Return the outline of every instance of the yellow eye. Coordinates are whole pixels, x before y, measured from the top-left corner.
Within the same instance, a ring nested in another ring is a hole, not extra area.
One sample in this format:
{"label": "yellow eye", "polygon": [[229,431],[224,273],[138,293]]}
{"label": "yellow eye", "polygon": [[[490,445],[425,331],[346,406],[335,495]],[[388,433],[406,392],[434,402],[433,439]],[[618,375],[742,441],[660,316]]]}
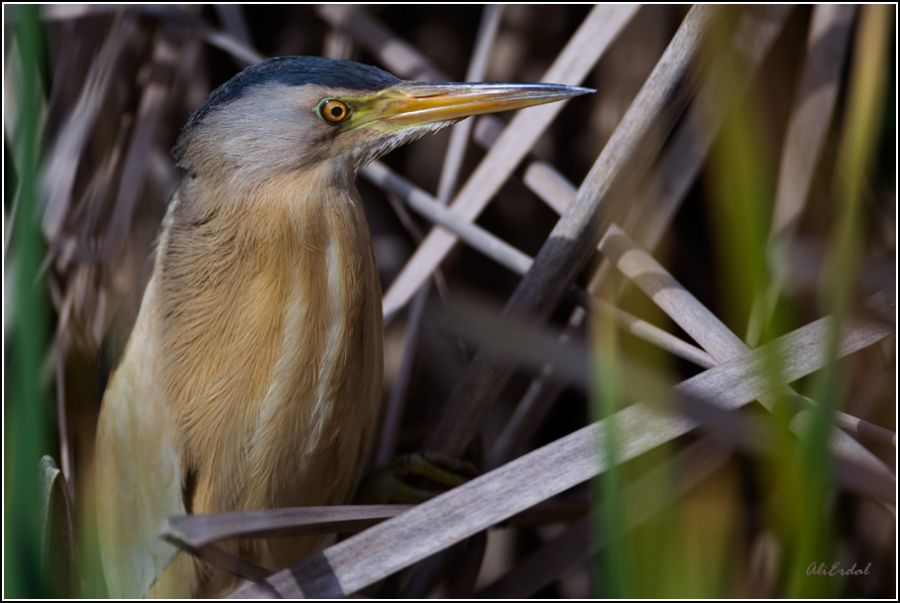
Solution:
{"label": "yellow eye", "polygon": [[318,109],[319,115],[325,120],[331,123],[339,123],[345,121],[349,116],[350,110],[347,104],[337,99],[325,99],[320,102]]}

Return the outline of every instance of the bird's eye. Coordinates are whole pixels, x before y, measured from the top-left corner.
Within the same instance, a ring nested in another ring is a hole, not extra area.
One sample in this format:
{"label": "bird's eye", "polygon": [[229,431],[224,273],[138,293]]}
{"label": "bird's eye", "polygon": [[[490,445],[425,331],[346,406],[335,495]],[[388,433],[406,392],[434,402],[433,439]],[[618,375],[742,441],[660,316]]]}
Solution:
{"label": "bird's eye", "polygon": [[323,99],[318,106],[318,112],[321,117],[328,122],[333,123],[339,123],[345,121],[349,116],[350,110],[347,104],[342,101],[335,99]]}

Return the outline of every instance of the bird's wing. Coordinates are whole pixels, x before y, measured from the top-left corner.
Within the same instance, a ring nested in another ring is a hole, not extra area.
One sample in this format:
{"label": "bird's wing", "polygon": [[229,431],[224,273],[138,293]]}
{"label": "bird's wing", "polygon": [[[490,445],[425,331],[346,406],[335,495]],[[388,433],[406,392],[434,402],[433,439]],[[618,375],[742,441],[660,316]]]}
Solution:
{"label": "bird's wing", "polygon": [[[152,278],[122,361],[112,377],[104,397],[98,428],[96,454],[97,518],[103,566],[110,597],[141,597],[147,595],[155,581],[172,561],[178,550],[159,536],[168,516],[185,513],[182,497],[180,460],[167,403],[157,368],[162,353],[152,326],[155,319],[152,300],[155,286]],[[171,597],[190,596],[190,591],[167,593]],[[190,580],[182,585],[188,590]]]}

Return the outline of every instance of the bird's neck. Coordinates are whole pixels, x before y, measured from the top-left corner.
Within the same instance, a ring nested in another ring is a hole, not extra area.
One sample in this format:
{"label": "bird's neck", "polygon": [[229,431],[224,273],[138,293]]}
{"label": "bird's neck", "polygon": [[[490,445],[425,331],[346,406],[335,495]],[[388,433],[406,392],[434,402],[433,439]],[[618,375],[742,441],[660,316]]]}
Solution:
{"label": "bird's neck", "polygon": [[[155,269],[161,285],[160,297],[166,316],[175,319],[183,317],[192,324],[219,322],[216,313],[228,313],[240,309],[239,302],[251,303],[259,309],[264,304],[280,307],[286,303],[287,285],[299,278],[313,292],[328,289],[329,258],[338,253],[347,270],[359,267],[359,263],[371,260],[371,246],[367,224],[355,188],[346,188],[325,176],[300,179],[285,177],[271,180],[263,187],[239,190],[227,182],[213,182],[200,179],[186,180],[173,200],[166,217]],[[198,301],[206,298],[220,303],[198,308]]]}

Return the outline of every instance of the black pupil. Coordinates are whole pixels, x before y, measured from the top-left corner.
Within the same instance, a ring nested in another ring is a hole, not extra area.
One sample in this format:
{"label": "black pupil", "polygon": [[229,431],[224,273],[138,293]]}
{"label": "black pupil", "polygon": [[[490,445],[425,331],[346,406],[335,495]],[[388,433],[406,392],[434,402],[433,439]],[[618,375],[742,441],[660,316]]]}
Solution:
{"label": "black pupil", "polygon": [[339,106],[334,106],[331,110],[330,114],[334,117],[340,117],[343,113],[343,108]]}

